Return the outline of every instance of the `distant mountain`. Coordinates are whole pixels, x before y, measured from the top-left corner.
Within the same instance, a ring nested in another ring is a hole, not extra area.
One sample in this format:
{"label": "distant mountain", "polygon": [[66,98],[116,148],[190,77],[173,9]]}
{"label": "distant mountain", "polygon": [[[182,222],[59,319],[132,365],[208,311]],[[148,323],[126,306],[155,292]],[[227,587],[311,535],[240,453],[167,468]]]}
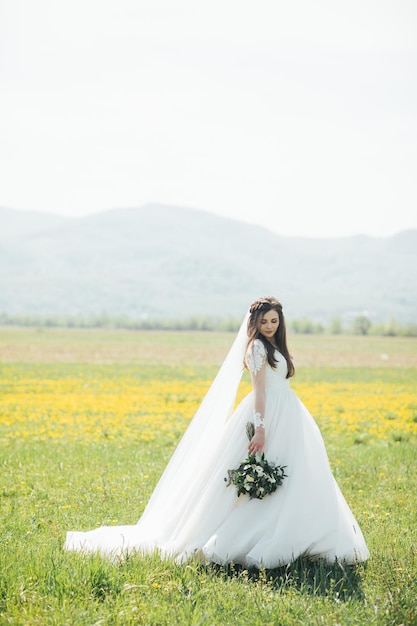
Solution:
{"label": "distant mountain", "polygon": [[273,294],[282,300],[288,317],[307,317],[325,322],[336,315],[345,318],[367,311],[374,321],[384,321],[392,316],[402,322],[417,322],[417,230],[406,231],[389,238],[376,238],[365,236],[328,239],[314,239],[279,236],[263,228],[196,210],[154,204],[131,210],[114,210],[77,218],[70,218],[40,213],[0,209],[0,311],[12,313],[59,314],[95,313],[124,314],[134,317],[152,316],[181,319],[195,314],[238,317],[243,314],[249,302],[259,296]]}

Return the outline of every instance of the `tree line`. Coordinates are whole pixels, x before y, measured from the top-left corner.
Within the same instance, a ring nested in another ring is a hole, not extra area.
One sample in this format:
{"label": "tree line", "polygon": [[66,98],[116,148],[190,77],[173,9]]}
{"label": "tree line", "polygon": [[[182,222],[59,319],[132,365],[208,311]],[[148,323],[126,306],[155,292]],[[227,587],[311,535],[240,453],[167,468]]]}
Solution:
{"label": "tree line", "polygon": [[[45,315],[0,313],[0,326],[34,327],[45,328],[111,329],[144,330],[191,331],[209,331],[234,332],[238,330],[241,320],[233,317],[221,318],[197,315],[179,319],[156,318],[135,318],[125,315],[110,315],[104,312],[100,314],[82,315]],[[401,324],[392,318],[385,323],[374,323],[365,315],[358,315],[348,324],[342,322],[341,318],[337,317],[332,318],[329,323],[325,324],[306,318],[295,319],[288,322],[288,331],[298,334],[346,334],[417,337],[417,323]]]}
{"label": "tree line", "polygon": [[336,335],[337,334],[344,334],[386,336],[394,336],[417,337],[417,323],[401,324],[391,317],[386,323],[373,323],[367,315],[357,315],[349,324],[343,324],[341,318],[337,317],[332,318],[326,326],[320,322],[315,322],[307,318],[297,319],[293,320],[289,325],[290,331],[301,334],[320,334],[324,333]]}

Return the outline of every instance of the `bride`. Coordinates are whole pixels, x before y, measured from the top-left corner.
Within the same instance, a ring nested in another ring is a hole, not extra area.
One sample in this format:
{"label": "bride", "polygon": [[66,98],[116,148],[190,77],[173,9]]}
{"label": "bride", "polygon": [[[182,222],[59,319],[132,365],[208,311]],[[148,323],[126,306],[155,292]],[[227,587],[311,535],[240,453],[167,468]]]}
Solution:
{"label": "bride", "polygon": [[[142,554],[157,552],[164,558],[173,558],[180,562],[195,556],[219,564],[234,563],[261,568],[272,568],[288,564],[300,556],[322,558],[331,563],[336,560],[352,563],[367,560],[369,553],[361,531],[331,472],[322,437],[313,418],[289,386],[289,380],[294,374],[294,367],[287,347],[285,321],[281,303],[273,297],[264,297],[253,302],[230,351],[211,387],[185,433],[156,487],[142,516],[136,525],[128,526],[102,527],[86,532],[68,532],[65,549],[119,557],[135,551]],[[262,499],[250,499],[246,494],[238,497],[233,487],[226,488],[225,478],[229,469],[238,467],[248,453],[255,455],[263,452],[269,463],[285,465],[287,477],[276,491]],[[253,389],[233,411],[235,399],[244,366],[250,371]],[[254,433],[248,445],[245,426],[249,420],[254,424]]]}

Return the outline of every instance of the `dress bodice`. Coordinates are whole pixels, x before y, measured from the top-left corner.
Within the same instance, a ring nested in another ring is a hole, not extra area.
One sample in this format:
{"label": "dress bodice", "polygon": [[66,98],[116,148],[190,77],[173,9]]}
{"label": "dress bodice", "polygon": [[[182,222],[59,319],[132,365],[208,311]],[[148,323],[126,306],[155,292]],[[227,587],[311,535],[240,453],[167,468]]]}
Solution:
{"label": "dress bodice", "polygon": [[262,341],[257,338],[249,348],[246,355],[246,362],[251,373],[256,376],[265,364],[265,378],[266,390],[268,391],[284,384],[287,386],[289,385],[288,379],[286,378],[288,371],[287,361],[283,355],[276,349],[274,354],[277,361],[276,367],[272,369],[267,360],[267,353],[264,345]]}
{"label": "dress bodice", "polygon": [[[287,362],[284,356],[277,350],[275,350],[274,354],[276,361],[277,359],[277,364],[275,368],[271,368],[268,362],[266,365],[267,369],[266,372],[270,372],[273,374],[274,378],[278,377],[286,379],[288,373],[288,369]],[[268,373],[266,374],[268,377]]]}

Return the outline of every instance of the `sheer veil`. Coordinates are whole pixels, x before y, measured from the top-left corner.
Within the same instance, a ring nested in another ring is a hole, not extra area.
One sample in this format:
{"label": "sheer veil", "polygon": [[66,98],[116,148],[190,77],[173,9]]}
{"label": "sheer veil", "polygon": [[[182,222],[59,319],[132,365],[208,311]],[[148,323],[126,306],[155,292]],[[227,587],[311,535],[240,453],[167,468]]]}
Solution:
{"label": "sheer veil", "polygon": [[193,505],[199,498],[217,465],[219,457],[222,453],[222,445],[220,432],[233,412],[237,392],[243,371],[243,362],[247,339],[247,324],[249,312],[243,320],[235,340],[217,375],[193,418],[160,479],[136,528],[143,544],[164,546],[169,542]]}

